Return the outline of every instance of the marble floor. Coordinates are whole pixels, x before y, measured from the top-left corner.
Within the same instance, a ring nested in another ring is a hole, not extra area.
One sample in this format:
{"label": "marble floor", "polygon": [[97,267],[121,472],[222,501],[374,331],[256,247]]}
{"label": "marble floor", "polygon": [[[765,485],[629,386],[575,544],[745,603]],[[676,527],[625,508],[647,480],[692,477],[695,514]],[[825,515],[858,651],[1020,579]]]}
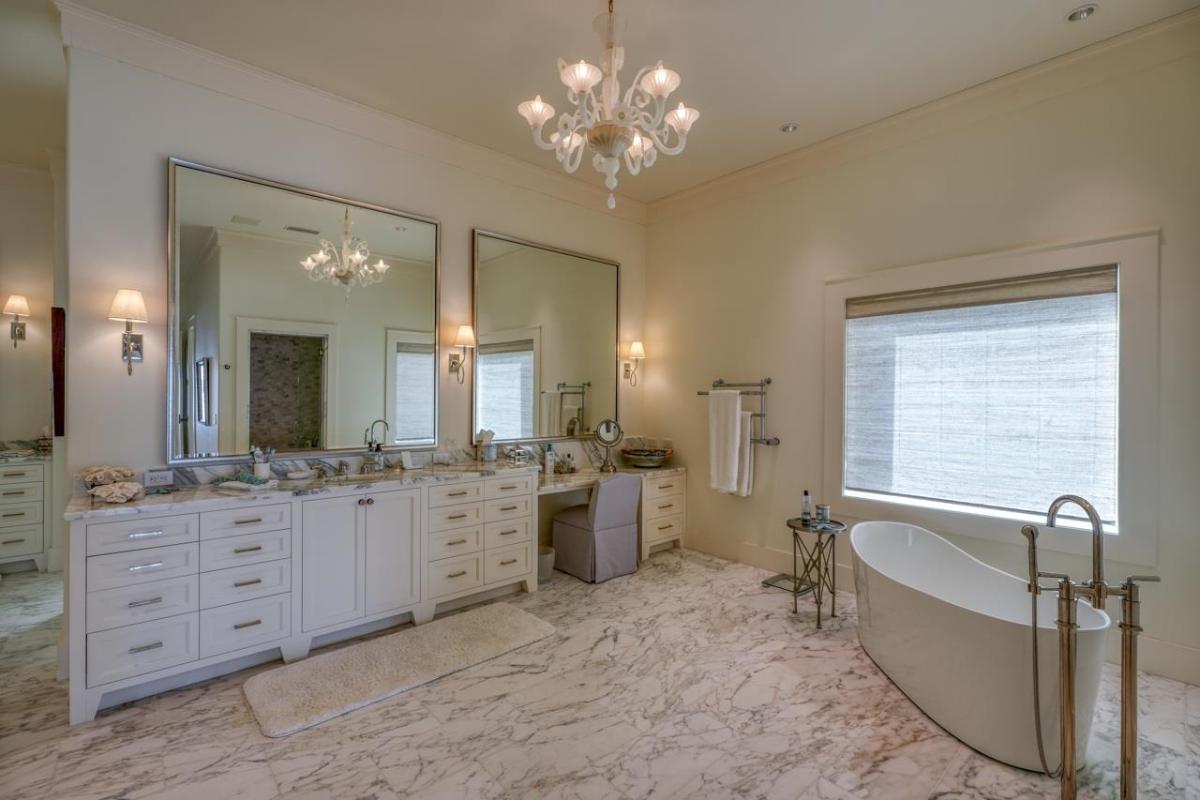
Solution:
{"label": "marble floor", "polygon": [[[52,576],[5,577],[0,592],[0,798],[395,798],[794,798],[981,799],[1055,798],[1056,782],[994,763],[958,743],[920,713],[874,666],[857,645],[852,594],[838,595],[843,616],[816,632],[810,603],[794,618],[789,595],[759,587],[762,571],[680,550],[655,555],[637,574],[594,587],[559,573],[536,595],[519,595],[510,601],[558,627],[556,636],[280,741],[262,737],[240,692],[246,672],[158,696],[104,713],[94,722],[67,730],[65,690],[53,683],[56,579]],[[1200,688],[1145,675],[1142,683],[1141,798],[1200,798]],[[1117,671],[1107,667],[1081,795],[1088,798],[1116,797]]]}

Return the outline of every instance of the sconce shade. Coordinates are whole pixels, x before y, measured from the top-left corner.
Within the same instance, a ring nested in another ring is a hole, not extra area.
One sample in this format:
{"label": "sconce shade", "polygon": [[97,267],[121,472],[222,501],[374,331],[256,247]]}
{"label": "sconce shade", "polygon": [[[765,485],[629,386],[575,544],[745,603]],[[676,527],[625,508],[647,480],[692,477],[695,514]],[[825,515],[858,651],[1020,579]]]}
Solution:
{"label": "sconce shade", "polygon": [[21,316],[30,316],[31,314],[28,302],[26,297],[21,295],[11,295],[7,300],[3,309],[3,314],[11,314]]}
{"label": "sconce shade", "polygon": [[461,325],[458,330],[454,341],[453,346],[464,348],[472,348],[476,347],[476,340],[474,331],[472,325]]}
{"label": "sconce shade", "polygon": [[112,303],[108,316],[109,320],[137,323],[148,323],[148,315],[141,291],[129,289],[119,289],[116,294]]}
{"label": "sconce shade", "polygon": [[630,344],[628,357],[631,359],[645,359],[646,356],[643,344],[640,340],[635,340]]}

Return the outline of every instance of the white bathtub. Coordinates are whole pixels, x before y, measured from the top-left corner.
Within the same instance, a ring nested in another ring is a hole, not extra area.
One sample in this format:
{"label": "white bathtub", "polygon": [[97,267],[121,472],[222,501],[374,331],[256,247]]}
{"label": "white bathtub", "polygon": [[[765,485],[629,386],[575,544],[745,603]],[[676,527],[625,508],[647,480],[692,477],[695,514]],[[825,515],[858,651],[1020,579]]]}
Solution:
{"label": "white bathtub", "polygon": [[[1025,580],[988,566],[929,530],[896,522],[866,522],[855,525],[851,533],[861,644],[872,659],[915,704],[947,731],[971,747],[995,759],[1027,770],[1041,770],[1034,733],[1030,603]],[[1077,765],[1084,764],[1101,673],[1105,634],[1111,622],[1105,613],[1080,602],[1078,609],[1077,686]],[[1059,763],[1056,598],[1052,592],[1039,597],[1039,638],[1042,723],[1047,762],[1053,770]],[[1014,544],[1025,542],[1014,527]]]}

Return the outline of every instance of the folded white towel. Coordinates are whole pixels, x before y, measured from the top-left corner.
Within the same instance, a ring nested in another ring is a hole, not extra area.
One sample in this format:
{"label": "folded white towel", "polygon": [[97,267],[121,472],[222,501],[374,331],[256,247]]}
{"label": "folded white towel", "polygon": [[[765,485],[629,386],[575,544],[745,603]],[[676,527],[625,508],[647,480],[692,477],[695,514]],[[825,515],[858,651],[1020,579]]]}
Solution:
{"label": "folded white towel", "polygon": [[719,492],[732,493],[738,489],[738,472],[741,418],[740,392],[736,390],[724,390],[714,389],[709,394],[709,425],[710,487]]}
{"label": "folded white towel", "polygon": [[745,497],[750,496],[753,486],[754,460],[754,452],[752,439],[753,433],[753,422],[752,413],[744,410],[740,415],[738,461],[736,495]]}
{"label": "folded white towel", "polygon": [[562,436],[562,422],[561,418],[562,402],[562,394],[557,391],[546,391],[541,394],[541,436]]}

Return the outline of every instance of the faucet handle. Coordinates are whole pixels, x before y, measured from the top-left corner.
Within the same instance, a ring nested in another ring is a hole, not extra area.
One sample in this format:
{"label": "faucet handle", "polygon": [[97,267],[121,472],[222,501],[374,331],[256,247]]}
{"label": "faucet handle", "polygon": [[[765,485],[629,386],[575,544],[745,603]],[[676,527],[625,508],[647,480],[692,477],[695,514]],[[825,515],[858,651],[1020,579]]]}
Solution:
{"label": "faucet handle", "polygon": [[1124,583],[1128,585],[1129,584],[1149,582],[1161,582],[1161,576],[1143,575],[1130,575],[1132,576],[1127,576]]}

